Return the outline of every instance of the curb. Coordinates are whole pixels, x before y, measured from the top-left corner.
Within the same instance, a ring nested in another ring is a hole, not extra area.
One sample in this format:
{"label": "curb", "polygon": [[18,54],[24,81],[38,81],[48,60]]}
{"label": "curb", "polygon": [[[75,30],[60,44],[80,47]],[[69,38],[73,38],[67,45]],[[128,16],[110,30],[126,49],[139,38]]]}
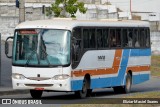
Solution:
{"label": "curb", "polygon": [[0,88],[0,96],[9,95],[23,94],[28,94],[29,92],[29,90],[13,90],[15,89],[7,90],[3,90],[2,92]]}
{"label": "curb", "polygon": [[151,76],[154,78],[160,78],[160,76]]}

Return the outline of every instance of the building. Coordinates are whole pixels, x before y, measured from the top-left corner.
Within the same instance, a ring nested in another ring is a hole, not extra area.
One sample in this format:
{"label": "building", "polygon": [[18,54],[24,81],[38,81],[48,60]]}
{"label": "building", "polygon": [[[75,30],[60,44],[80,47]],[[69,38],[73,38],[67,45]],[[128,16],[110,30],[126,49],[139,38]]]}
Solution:
{"label": "building", "polygon": [[[146,12],[132,12],[132,14],[129,12],[124,12],[117,8],[116,6],[112,5],[108,2],[104,2],[104,0],[78,0],[84,2],[87,9],[87,10],[86,14],[82,14],[79,12],[77,12],[76,17],[77,15],[77,19],[85,20],[87,19],[91,20],[96,19],[132,19],[149,21],[151,26],[151,32],[152,50],[155,51],[160,51],[159,44],[160,46],[160,13]],[[19,9],[15,7],[15,0],[0,0],[0,21],[1,25],[0,28],[0,32],[2,35],[2,39],[5,40],[8,36],[12,36],[13,35],[15,26],[19,23]],[[49,17],[42,13],[42,8],[44,4],[46,8],[47,7],[50,7],[51,5],[55,0],[25,0],[25,17],[26,21],[52,18],[55,16]]]}

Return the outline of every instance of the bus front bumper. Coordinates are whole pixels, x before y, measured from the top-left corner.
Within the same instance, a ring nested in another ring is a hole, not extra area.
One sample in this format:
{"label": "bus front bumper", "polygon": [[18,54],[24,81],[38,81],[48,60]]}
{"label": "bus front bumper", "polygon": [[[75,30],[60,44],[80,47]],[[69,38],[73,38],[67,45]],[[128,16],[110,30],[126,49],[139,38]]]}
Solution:
{"label": "bus front bumper", "polygon": [[40,81],[27,79],[22,80],[14,79],[12,77],[12,81],[13,89],[32,89],[39,90],[39,89],[43,90],[47,90],[60,91],[71,91],[71,85],[70,78],[63,80],[54,80],[52,79]]}

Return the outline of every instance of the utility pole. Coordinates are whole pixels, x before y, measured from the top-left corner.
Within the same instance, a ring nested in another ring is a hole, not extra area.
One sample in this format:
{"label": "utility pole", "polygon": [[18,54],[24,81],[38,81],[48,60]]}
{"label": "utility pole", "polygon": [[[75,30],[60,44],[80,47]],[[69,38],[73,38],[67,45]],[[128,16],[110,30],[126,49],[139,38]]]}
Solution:
{"label": "utility pole", "polygon": [[130,0],[130,8],[131,20],[132,18],[132,1]]}
{"label": "utility pole", "polygon": [[19,23],[26,21],[25,20],[25,0],[19,0]]}

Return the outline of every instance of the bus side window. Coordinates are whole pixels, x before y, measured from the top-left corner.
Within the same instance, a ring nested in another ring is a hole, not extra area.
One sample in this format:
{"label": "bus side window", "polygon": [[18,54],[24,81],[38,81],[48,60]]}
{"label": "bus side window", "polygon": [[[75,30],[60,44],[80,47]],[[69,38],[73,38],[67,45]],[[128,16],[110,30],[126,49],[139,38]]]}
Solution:
{"label": "bus side window", "polygon": [[103,40],[102,38],[103,42],[103,47],[105,48],[109,47],[109,42],[108,38],[109,38],[108,34],[109,30],[108,29],[104,29],[103,32]]}
{"label": "bus side window", "polygon": [[84,48],[89,48],[89,30],[88,29],[84,29],[83,32],[83,36],[84,34],[83,38],[84,44]]}
{"label": "bus side window", "polygon": [[141,44],[140,37],[138,29],[135,29],[134,32],[134,38],[135,36],[134,43],[135,48],[136,47],[140,47],[140,42]]}
{"label": "bus side window", "polygon": [[147,43],[145,43],[145,47],[149,47],[150,45],[150,30],[149,29],[145,29],[146,35],[145,40],[143,40]]}
{"label": "bus side window", "polygon": [[123,47],[129,47],[129,42],[128,44],[129,41],[128,40],[127,29],[123,29]]}
{"label": "bus side window", "polygon": [[96,45],[95,42],[96,44],[95,39],[95,29],[90,29],[89,36],[89,48],[95,48],[96,46]]}
{"label": "bus side window", "polygon": [[133,30],[131,28],[128,32],[127,39],[128,37],[128,45],[129,47],[133,47]]}
{"label": "bus side window", "polygon": [[111,42],[110,40],[110,46],[113,47],[121,47],[121,29],[118,29],[114,30],[116,29],[111,29],[110,32],[110,38]]}
{"label": "bus side window", "polygon": [[116,45],[117,47],[121,47],[121,29],[116,29],[116,41],[117,41]]}
{"label": "bus side window", "polygon": [[81,42],[82,44],[81,32],[81,28],[76,28],[76,30],[75,28],[73,32],[72,45],[72,53],[73,63],[73,67],[76,67],[78,65],[81,55],[80,57],[82,50],[82,46]]}
{"label": "bus side window", "polygon": [[146,43],[146,42],[147,41],[142,39],[146,37],[146,33],[144,29],[140,29],[140,36],[139,34],[140,45],[141,47],[145,47]]}
{"label": "bus side window", "polygon": [[103,40],[102,35],[103,37],[102,33],[102,29],[98,29],[97,32],[97,42],[98,48],[102,48],[103,46]]}
{"label": "bus side window", "polygon": [[107,48],[109,46],[108,41],[108,29],[98,29],[97,32],[97,44],[98,48]]}
{"label": "bus side window", "polygon": [[116,47],[116,35],[115,30],[112,29],[112,31],[111,29],[109,35],[110,33],[110,46],[112,47]]}
{"label": "bus side window", "polygon": [[84,48],[95,48],[96,46],[95,42],[96,44],[95,37],[95,29],[84,29],[83,32],[84,46]]}

